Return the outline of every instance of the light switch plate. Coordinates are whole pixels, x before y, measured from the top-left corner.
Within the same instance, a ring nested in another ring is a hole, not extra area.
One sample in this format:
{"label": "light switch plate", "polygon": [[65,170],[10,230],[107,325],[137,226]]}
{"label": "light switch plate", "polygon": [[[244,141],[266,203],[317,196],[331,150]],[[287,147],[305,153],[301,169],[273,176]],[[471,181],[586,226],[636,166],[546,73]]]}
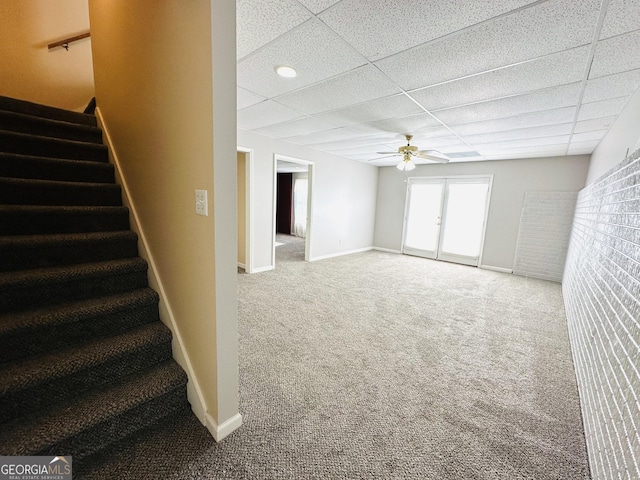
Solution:
{"label": "light switch plate", "polygon": [[208,209],[207,190],[195,190],[196,200],[196,214],[204,216],[208,216]]}

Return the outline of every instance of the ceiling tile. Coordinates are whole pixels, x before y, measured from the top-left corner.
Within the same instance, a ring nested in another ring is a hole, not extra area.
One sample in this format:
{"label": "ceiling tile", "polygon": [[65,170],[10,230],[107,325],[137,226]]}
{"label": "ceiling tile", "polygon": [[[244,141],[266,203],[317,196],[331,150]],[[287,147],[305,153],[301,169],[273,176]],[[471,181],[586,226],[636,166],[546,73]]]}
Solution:
{"label": "ceiling tile", "polygon": [[595,147],[587,148],[581,147],[583,148],[572,148],[570,147],[567,152],[567,155],[587,155],[593,153]]}
{"label": "ceiling tile", "polygon": [[374,131],[383,132],[390,132],[398,134],[413,133],[419,130],[431,127],[434,127],[445,131],[450,135],[450,131],[441,126],[441,124],[429,114],[423,113],[419,114],[371,122],[366,124]]}
{"label": "ceiling tile", "polygon": [[312,17],[307,11],[294,1],[270,0],[236,0],[236,9],[237,59],[245,56],[303,22]]}
{"label": "ceiling tile", "polygon": [[394,94],[400,93],[399,89],[374,67],[369,64],[344,74],[330,79],[315,85],[278,97],[278,102],[309,114],[315,114],[345,107]]}
{"label": "ceiling tile", "polygon": [[578,100],[581,84],[577,83],[540,90],[530,93],[485,102],[433,112],[437,118],[447,125],[483,121],[512,116],[538,111],[548,110],[576,105]]}
{"label": "ceiling tile", "polygon": [[[325,26],[316,20],[311,20],[280,37],[255,54],[239,62],[237,68],[237,81],[240,86],[267,97],[272,97],[301,88],[353,69],[364,64],[366,60],[356,52],[349,48]],[[278,65],[287,65],[295,68],[298,74],[295,78],[282,78],[274,71]]]}
{"label": "ceiling tile", "polygon": [[564,156],[567,148],[562,148],[550,148],[542,150],[535,150],[526,148],[521,151],[504,152],[504,151],[484,155],[487,160],[509,160],[533,158],[545,157]]}
{"label": "ceiling tile", "polygon": [[335,129],[318,132],[312,134],[296,136],[287,138],[287,141],[298,144],[307,145],[319,144],[325,142],[330,142],[342,140],[349,140],[354,138],[354,132],[347,128],[335,128]]}
{"label": "ceiling tile", "polygon": [[593,141],[597,141],[601,140],[604,136],[608,130],[598,130],[600,131],[595,131],[580,133],[575,133],[571,138],[571,144],[582,142]]}
{"label": "ceiling tile", "polygon": [[600,0],[583,0],[576,2],[561,0],[550,0],[467,30],[457,35],[423,45],[376,62],[379,67],[406,90],[414,89],[477,73],[590,43],[592,39],[594,26],[599,12]]}
{"label": "ceiling tile", "polygon": [[318,119],[313,117],[307,117],[299,119],[267,126],[256,130],[257,133],[263,134],[272,137],[279,138],[283,138],[301,135],[305,135],[324,130],[329,130],[337,127],[335,125]]}
{"label": "ceiling tile", "polygon": [[581,81],[584,76],[590,50],[589,46],[584,46],[511,66],[410,92],[412,97],[428,110],[433,110],[452,107],[526,92]]}
{"label": "ceiling tile", "polygon": [[322,20],[368,58],[372,60],[379,59],[470,26],[530,3],[535,0],[477,0],[473,1],[463,0],[408,0],[391,2],[387,0],[344,0],[333,8],[320,15]]}
{"label": "ceiling tile", "polygon": [[[450,146],[455,146],[463,144],[462,140],[458,137],[454,135],[445,136],[441,137],[423,137],[418,134],[414,136],[411,142],[412,145],[416,145],[421,149],[439,149],[444,148]],[[467,145],[466,149],[470,149]]]}
{"label": "ceiling tile", "polygon": [[570,135],[562,135],[558,136],[531,138],[517,139],[513,140],[483,144],[472,143],[472,145],[477,151],[481,152],[490,151],[498,149],[505,149],[525,147],[533,147],[568,144],[570,139]]}
{"label": "ceiling tile", "polygon": [[640,24],[640,0],[609,0],[605,19],[601,30],[600,39],[603,39],[628,32],[639,28]]}
{"label": "ceiling tile", "polygon": [[592,131],[602,130],[606,130],[612,125],[615,120],[616,116],[610,116],[608,117],[597,118],[590,120],[578,121],[575,126],[574,133],[580,133]]}
{"label": "ceiling tile", "polygon": [[424,111],[404,95],[396,95],[372,100],[353,106],[317,115],[318,118],[334,123],[338,126],[344,126],[391,118],[407,114],[414,114]]}
{"label": "ceiling tile", "polygon": [[258,103],[266,99],[264,97],[260,96],[242,88],[237,87],[237,111],[242,109]]}
{"label": "ceiling tile", "polygon": [[640,85],[640,69],[630,71],[612,75],[588,80],[582,102],[586,103],[614,98],[628,96],[634,93]]}
{"label": "ceiling tile", "polygon": [[552,125],[528,128],[517,129],[476,135],[468,135],[463,137],[467,142],[474,145],[478,144],[502,142],[512,140],[519,140],[529,138],[549,137],[550,136],[568,135],[572,133],[573,123],[563,123],[565,124]]}
{"label": "ceiling tile", "polygon": [[315,14],[319,13],[331,6],[340,1],[341,0],[298,0],[299,2]]}
{"label": "ceiling tile", "polygon": [[460,135],[470,135],[497,132],[502,132],[522,128],[561,124],[571,122],[573,122],[576,112],[576,107],[566,107],[557,109],[520,115],[501,119],[463,124],[452,126],[453,130]]}
{"label": "ceiling tile", "polygon": [[285,106],[279,104],[271,100],[267,100],[258,104],[249,107],[237,112],[237,119],[238,127],[244,129],[254,129],[291,120],[303,116],[302,114]]}
{"label": "ceiling tile", "polygon": [[640,29],[636,31],[604,40],[598,42],[589,76],[590,79],[640,68],[640,56],[638,53],[640,50]]}
{"label": "ceiling tile", "polygon": [[[552,155],[563,155],[566,150],[567,142],[559,144],[553,145],[529,146],[519,147],[497,148],[491,147],[479,149],[478,150],[482,155],[488,158],[493,158],[497,156],[507,155],[502,158],[509,158],[508,155],[527,155],[532,157]],[[515,158],[524,158],[521,156],[519,157],[512,157]]]}
{"label": "ceiling tile", "polygon": [[599,140],[589,140],[591,141],[577,142],[573,142],[569,145],[569,149],[571,150],[584,149],[595,149],[599,143]]}
{"label": "ceiling tile", "polygon": [[386,142],[390,142],[392,143],[396,140],[395,136],[390,135],[387,137],[372,136],[368,137],[361,137],[345,139],[321,143],[311,144],[316,148],[333,152],[351,148],[371,146],[372,145],[379,145]]}
{"label": "ceiling tile", "polygon": [[577,120],[580,121],[619,115],[627,102],[629,97],[622,97],[620,98],[584,104],[580,107],[580,111]]}
{"label": "ceiling tile", "polygon": [[333,150],[333,153],[344,156],[359,155],[369,154],[378,157],[385,154],[379,152],[393,151],[389,149],[390,147],[383,143],[379,143],[372,145],[366,145],[354,147],[350,147],[341,149]]}

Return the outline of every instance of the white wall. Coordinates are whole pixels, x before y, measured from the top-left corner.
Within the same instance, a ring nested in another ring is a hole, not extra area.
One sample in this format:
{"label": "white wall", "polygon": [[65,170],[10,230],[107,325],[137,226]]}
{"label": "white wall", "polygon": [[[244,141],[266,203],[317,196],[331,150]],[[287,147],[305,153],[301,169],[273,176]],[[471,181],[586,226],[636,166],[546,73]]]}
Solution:
{"label": "white wall", "polygon": [[577,191],[584,187],[588,166],[589,156],[570,156],[545,158],[421,165],[408,174],[399,171],[394,167],[380,168],[378,183],[378,200],[374,241],[376,247],[397,251],[401,250],[406,191],[406,178],[424,176],[480,175],[494,174],[492,194],[487,223],[482,265],[512,271],[516,248],[521,211],[526,191]]}
{"label": "white wall", "polygon": [[273,228],[273,197],[274,154],[278,154],[316,163],[313,172],[313,196],[311,238],[312,245],[311,260],[368,248],[372,247],[376,204],[376,194],[378,169],[372,166],[242,130],[237,133],[239,146],[253,149],[253,166],[252,205],[254,222],[252,231],[253,243],[253,269],[260,270],[272,268]]}
{"label": "white wall", "polygon": [[624,160],[628,156],[640,147],[640,129],[637,124],[640,118],[640,89],[637,90],[625,107],[623,111],[594,151],[591,157],[591,163],[587,179],[588,184],[593,182],[610,169]]}

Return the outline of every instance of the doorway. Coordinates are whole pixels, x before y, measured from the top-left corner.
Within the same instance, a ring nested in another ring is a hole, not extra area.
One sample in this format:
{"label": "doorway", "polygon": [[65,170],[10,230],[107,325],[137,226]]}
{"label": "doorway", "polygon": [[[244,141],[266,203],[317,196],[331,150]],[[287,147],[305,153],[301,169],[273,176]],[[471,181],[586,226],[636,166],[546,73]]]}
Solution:
{"label": "doorway", "polygon": [[274,158],[274,208],[273,231],[273,246],[272,263],[275,268],[276,260],[276,248],[282,245],[283,236],[295,242],[304,244],[304,260],[308,262],[311,255],[311,237],[312,202],[313,196],[312,192],[314,163],[308,161],[276,154]]}
{"label": "doorway", "polygon": [[247,273],[253,273],[252,223],[252,185],[253,157],[251,149],[238,146],[237,149],[237,223],[238,233],[237,235],[238,267],[242,269]]}
{"label": "doorway", "polygon": [[406,254],[470,265],[478,266],[482,253],[492,180],[492,176],[475,176],[473,177],[432,177],[410,178],[408,182],[402,251]]}

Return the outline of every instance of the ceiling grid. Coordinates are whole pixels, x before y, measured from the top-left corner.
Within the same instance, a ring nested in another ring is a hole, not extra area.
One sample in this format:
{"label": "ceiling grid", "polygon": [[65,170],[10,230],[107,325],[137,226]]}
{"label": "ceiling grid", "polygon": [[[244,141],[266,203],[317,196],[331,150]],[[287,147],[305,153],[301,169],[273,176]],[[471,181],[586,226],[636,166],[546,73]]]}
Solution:
{"label": "ceiling grid", "polygon": [[[375,152],[397,148],[408,132],[420,148],[439,150],[457,161],[591,154],[640,84],[640,0],[476,0],[270,0],[237,0],[238,60],[238,128],[375,165],[393,165],[397,160],[383,157]],[[292,79],[278,77],[274,69],[282,64],[296,68],[298,75]]]}

